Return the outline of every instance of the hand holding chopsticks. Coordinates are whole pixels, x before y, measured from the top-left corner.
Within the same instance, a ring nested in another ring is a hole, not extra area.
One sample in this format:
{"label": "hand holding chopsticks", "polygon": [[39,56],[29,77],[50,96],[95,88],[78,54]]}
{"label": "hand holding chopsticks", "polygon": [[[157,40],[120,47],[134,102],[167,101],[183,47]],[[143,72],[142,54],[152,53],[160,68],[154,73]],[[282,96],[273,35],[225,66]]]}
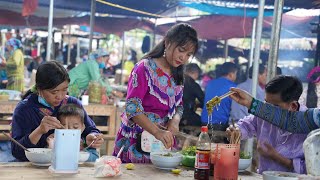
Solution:
{"label": "hand holding chopsticks", "polygon": [[50,116],[44,116],[36,130],[38,130],[39,133],[44,134],[48,132],[49,130],[56,129],[65,129],[65,128],[56,117]]}
{"label": "hand holding chopsticks", "polygon": [[89,145],[85,148],[83,149],[85,150],[89,148],[89,147],[96,148],[101,148],[99,147],[103,144],[104,140],[103,134],[91,133],[86,136],[86,141]]}
{"label": "hand holding chopsticks", "polygon": [[[39,113],[44,117],[49,116],[47,117],[52,117],[50,116],[49,115],[45,113],[40,110],[39,109]],[[60,128],[65,129],[67,128],[61,124],[60,121],[59,122],[60,125],[56,126],[57,129],[62,129]],[[55,117],[55,119],[56,119],[56,118]]]}
{"label": "hand holding chopsticks", "polygon": [[233,118],[232,120],[232,125],[229,126],[229,129],[228,127],[226,131],[228,138],[229,136],[229,140],[230,144],[240,144],[241,137],[241,133],[239,129],[235,124]]}

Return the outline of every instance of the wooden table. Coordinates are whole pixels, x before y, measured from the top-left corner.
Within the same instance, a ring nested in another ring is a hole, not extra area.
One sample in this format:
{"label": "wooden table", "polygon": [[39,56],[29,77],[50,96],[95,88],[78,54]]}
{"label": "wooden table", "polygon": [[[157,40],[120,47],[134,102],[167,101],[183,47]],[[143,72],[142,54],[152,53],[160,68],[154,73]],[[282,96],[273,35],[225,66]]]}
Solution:
{"label": "wooden table", "polygon": [[[90,104],[86,106],[83,106],[89,116],[106,116],[107,118],[107,126],[97,126],[98,129],[104,132],[106,132],[105,134],[105,138],[107,142],[107,154],[111,155],[110,154],[113,150],[114,137],[115,137],[117,130],[116,128],[119,126],[118,118],[116,118],[117,112],[117,107],[113,105],[92,104]],[[0,114],[3,114],[12,115],[16,106],[18,102],[19,101],[0,101]],[[10,130],[10,125],[0,125],[0,131],[3,130]]]}
{"label": "wooden table", "polygon": [[[0,164],[0,179],[10,180],[17,179],[24,179],[28,180],[39,179],[60,179],[58,180],[75,179],[79,180],[98,179],[93,176],[94,172],[94,168],[93,165],[88,163],[80,166],[79,169],[80,173],[75,175],[56,175],[52,174],[48,171],[47,167],[38,167],[34,166],[29,163],[21,162],[13,163]],[[123,163],[122,165],[122,175],[113,179],[130,180],[141,180],[145,179],[160,180],[176,179],[193,180],[193,170],[183,170],[180,175],[173,175],[170,171],[164,170],[160,170],[156,168],[151,164],[135,164],[135,170],[126,170]],[[258,174],[247,172],[243,174],[239,174],[238,179],[245,180],[257,180],[262,179],[262,176]]]}

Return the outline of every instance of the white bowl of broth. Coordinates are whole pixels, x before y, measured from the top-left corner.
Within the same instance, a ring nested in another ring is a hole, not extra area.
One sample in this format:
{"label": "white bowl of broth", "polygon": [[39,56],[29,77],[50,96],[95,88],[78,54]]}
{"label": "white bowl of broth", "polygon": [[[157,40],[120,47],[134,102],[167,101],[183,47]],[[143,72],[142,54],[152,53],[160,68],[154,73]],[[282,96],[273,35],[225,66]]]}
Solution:
{"label": "white bowl of broth", "polygon": [[182,161],[183,155],[179,153],[169,152],[152,152],[151,151],[150,156],[151,161],[155,166],[156,167],[160,169],[173,169],[180,165],[181,161]]}
{"label": "white bowl of broth", "polygon": [[49,166],[51,164],[52,154],[52,149],[46,148],[28,148],[29,151],[25,151],[25,154],[27,158],[32,164],[40,166]]}
{"label": "white bowl of broth", "polygon": [[81,164],[85,162],[89,159],[90,153],[85,151],[80,151],[79,156],[79,164]]}

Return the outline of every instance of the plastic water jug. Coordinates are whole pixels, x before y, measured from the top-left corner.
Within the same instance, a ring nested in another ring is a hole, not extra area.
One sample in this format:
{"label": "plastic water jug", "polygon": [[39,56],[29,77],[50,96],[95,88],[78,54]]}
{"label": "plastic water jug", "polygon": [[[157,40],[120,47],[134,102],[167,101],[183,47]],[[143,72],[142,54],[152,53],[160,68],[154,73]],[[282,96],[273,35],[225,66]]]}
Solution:
{"label": "plastic water jug", "polygon": [[319,170],[320,164],[320,128],[309,133],[306,139],[303,144],[304,151],[305,157],[306,166],[307,170],[307,173],[314,176],[320,176],[320,168]]}

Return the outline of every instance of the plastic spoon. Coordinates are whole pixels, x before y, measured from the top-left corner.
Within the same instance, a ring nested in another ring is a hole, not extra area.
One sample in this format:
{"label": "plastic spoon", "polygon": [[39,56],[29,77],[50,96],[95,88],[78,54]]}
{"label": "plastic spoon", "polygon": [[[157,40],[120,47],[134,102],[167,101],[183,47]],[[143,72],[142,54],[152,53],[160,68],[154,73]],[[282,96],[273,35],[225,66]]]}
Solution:
{"label": "plastic spoon", "polygon": [[117,157],[118,159],[121,154],[124,148],[124,144],[119,151],[116,157]]}
{"label": "plastic spoon", "polygon": [[88,149],[88,148],[92,146],[92,144],[98,139],[94,139],[87,147],[82,150],[84,151]]}

